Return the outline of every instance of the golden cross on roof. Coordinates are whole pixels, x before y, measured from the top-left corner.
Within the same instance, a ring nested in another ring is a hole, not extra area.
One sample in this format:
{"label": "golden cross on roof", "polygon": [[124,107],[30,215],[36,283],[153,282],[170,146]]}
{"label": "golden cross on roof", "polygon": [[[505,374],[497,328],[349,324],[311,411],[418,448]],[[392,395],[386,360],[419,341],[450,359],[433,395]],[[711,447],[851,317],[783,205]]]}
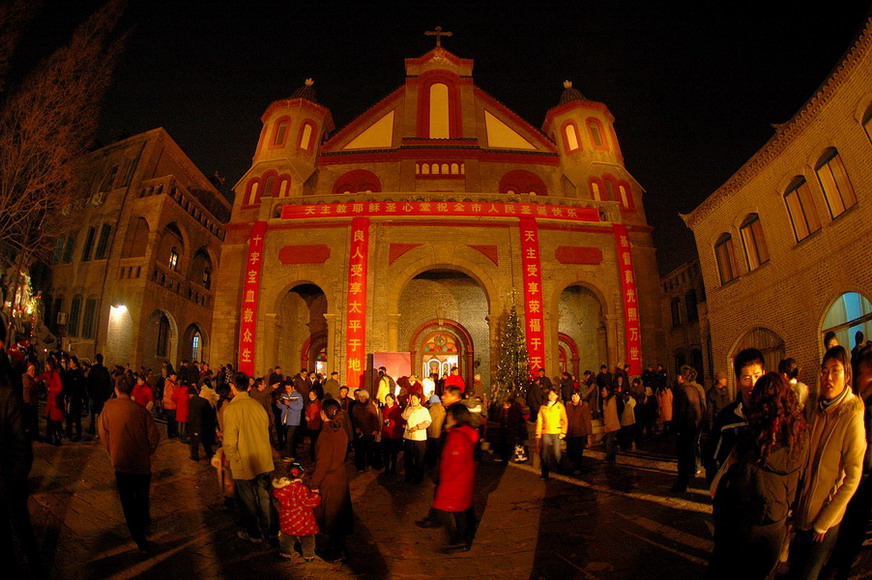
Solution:
{"label": "golden cross on roof", "polygon": [[425,35],[430,36],[436,36],[436,46],[441,48],[441,37],[444,36],[449,37],[453,36],[453,33],[449,31],[443,32],[441,26],[436,26],[434,31],[425,31]]}

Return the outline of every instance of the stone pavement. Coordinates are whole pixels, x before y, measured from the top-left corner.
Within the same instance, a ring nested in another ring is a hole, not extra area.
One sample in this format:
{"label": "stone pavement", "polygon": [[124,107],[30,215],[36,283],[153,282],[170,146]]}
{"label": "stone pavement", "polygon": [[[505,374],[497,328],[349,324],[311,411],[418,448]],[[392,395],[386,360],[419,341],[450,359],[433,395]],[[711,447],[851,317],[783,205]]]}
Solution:
{"label": "stone pavement", "polygon": [[97,442],[67,443],[58,448],[36,443],[36,459],[31,476],[31,515],[53,578],[244,578],[264,575],[293,578],[392,578],[560,579],[701,578],[711,547],[708,497],[701,480],[695,481],[698,488],[679,497],[667,492],[674,479],[674,462],[663,456],[643,453],[619,456],[618,466],[604,465],[601,452],[588,451],[590,471],[581,476],[556,476],[544,482],[533,465],[500,465],[487,454],[477,469],[476,503],[480,524],[471,552],[448,556],[440,553],[445,541],[443,530],[419,530],[413,522],[426,514],[434,493],[432,481],[416,486],[374,470],[359,474],[349,469],[356,522],[354,533],[349,538],[349,558],[339,565],[317,560],[310,563],[276,560],[266,548],[236,538],[236,515],[223,507],[213,469],[203,460],[198,464],[187,459],[187,447],[174,440],[162,440],[153,464],[152,505],[154,553],[148,556],[138,553],[129,538],[114,487],[114,478],[107,455]]}

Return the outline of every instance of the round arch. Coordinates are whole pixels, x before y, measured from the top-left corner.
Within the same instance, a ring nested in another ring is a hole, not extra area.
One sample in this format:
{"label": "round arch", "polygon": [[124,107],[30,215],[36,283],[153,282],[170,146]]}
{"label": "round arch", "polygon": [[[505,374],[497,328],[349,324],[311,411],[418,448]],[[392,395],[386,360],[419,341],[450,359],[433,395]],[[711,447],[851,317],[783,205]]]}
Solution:
{"label": "round arch", "polygon": [[202,328],[198,323],[193,323],[188,326],[183,335],[179,358],[202,361],[206,359],[206,355],[208,343],[206,334]]}
{"label": "round arch", "polygon": [[[783,334],[776,329],[760,326],[750,326],[740,333],[729,349],[728,353],[727,368],[732,370],[735,357],[741,351],[747,348],[755,348],[761,351],[764,357],[765,368],[770,371],[777,370],[778,364],[786,355],[786,347]],[[735,396],[735,388],[732,392]]]}
{"label": "round arch", "polygon": [[180,360],[179,353],[179,339],[180,333],[176,319],[168,310],[157,308],[149,316],[146,331],[143,336],[144,344],[142,343],[143,363],[146,367],[159,368],[162,361],[167,360],[174,364]]}
{"label": "round arch", "polygon": [[844,346],[850,353],[854,345],[855,332],[862,332],[866,340],[872,339],[872,304],[867,296],[862,292],[853,290],[831,294],[825,309],[821,312],[818,323],[819,333],[818,348],[823,356],[823,336],[829,331],[835,332],[840,345]]}
{"label": "round arch", "polygon": [[327,348],[327,331],[323,330],[310,335],[303,344],[301,351],[300,362],[300,368],[305,368],[317,372],[323,372],[327,369],[322,369],[318,368],[318,357],[321,352]]}
{"label": "round arch", "polygon": [[461,376],[469,383],[474,375],[474,345],[471,334],[461,323],[452,320],[436,319],[431,319],[418,326],[411,336],[409,343],[409,350],[414,369],[419,368],[418,361],[419,354],[418,349],[422,338],[435,331],[446,331],[458,338],[462,346],[461,356],[458,361]]}
{"label": "round arch", "polygon": [[396,305],[406,285],[417,276],[425,272],[433,270],[450,270],[459,272],[468,276],[479,285],[484,292],[488,305],[488,314],[494,313],[494,302],[500,294],[492,277],[480,266],[463,256],[463,249],[471,253],[475,250],[456,245],[455,249],[462,251],[452,257],[452,262],[439,260],[432,253],[425,253],[423,247],[416,248],[408,252],[399,258],[391,268],[398,268],[390,273],[393,281],[389,287],[386,296],[388,305]]}
{"label": "round arch", "polygon": [[557,366],[564,366],[559,370],[573,373],[573,378],[578,379],[580,375],[580,370],[579,366],[580,358],[579,350],[576,341],[568,335],[558,331],[558,348],[561,355],[561,365]]}

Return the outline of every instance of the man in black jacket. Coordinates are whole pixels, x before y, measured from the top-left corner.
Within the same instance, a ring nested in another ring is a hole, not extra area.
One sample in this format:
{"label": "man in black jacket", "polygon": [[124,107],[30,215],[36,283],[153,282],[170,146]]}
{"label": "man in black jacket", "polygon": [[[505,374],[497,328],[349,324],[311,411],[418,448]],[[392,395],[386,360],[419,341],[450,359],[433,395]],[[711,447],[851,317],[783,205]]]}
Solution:
{"label": "man in black jacket", "polygon": [[92,436],[96,434],[96,426],[97,416],[102,412],[103,406],[107,400],[111,397],[114,386],[112,379],[108,370],[103,364],[104,356],[99,353],[95,355],[96,363],[92,365],[87,377],[87,388],[89,403],[89,407],[90,421],[87,433]]}

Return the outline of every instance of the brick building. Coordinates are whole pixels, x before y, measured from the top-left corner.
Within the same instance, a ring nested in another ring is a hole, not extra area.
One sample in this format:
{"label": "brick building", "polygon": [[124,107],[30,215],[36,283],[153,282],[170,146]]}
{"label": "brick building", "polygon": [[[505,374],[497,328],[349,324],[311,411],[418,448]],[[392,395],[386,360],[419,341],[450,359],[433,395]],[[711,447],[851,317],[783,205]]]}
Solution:
{"label": "brick building", "polygon": [[239,361],[241,369],[261,374],[274,364],[339,371],[343,381],[356,386],[367,369],[367,355],[376,352],[409,353],[411,370],[419,375],[457,364],[467,381],[475,371],[488,380],[496,360],[500,324],[514,303],[525,325],[530,359],[553,375],[563,368],[576,374],[604,362],[640,364],[642,356],[657,352],[662,341],[655,253],[642,205],[642,189],[625,168],[611,115],[604,104],[588,100],[568,84],[538,130],[472,83],[473,62],[438,47],[423,56],[405,60],[406,82],[336,133],[330,111],[318,102],[310,80],[289,98],[273,102],[262,116],[263,127],[249,171],[239,180],[216,288],[213,352],[214,362]]}
{"label": "brick building", "polygon": [[717,369],[713,368],[711,357],[711,340],[708,321],[708,311],[704,284],[699,259],[683,264],[660,279],[662,294],[662,318],[666,327],[665,334],[667,359],[661,362],[668,371],[670,377],[675,377],[679,368],[686,364],[692,366],[697,371],[699,384],[710,384]]}
{"label": "brick building", "polygon": [[62,338],[62,347],[82,357],[90,358],[102,351],[108,363],[142,365],[159,370],[161,361],[194,358],[208,360],[211,342],[213,299],[212,279],[220,261],[224,224],[230,217],[230,205],[163,129],[159,128],[128,138],[90,153],[79,161],[77,169],[87,202],[81,211],[78,229],[59,239],[53,262],[52,291],[46,298],[48,322]]}
{"label": "brick building", "polygon": [[770,370],[786,355],[796,358],[802,368],[801,380],[816,385],[818,368],[824,351],[822,341],[825,332],[835,331],[841,344],[853,348],[855,331],[862,330],[867,338],[872,334],[872,273],[868,243],[872,236],[872,29],[872,20],[867,20],[864,29],[824,83],[793,118],[776,128],[775,135],[722,186],[684,219],[694,233],[707,292],[714,364],[720,368],[732,368],[731,361],[740,349],[753,345],[763,350]]}

